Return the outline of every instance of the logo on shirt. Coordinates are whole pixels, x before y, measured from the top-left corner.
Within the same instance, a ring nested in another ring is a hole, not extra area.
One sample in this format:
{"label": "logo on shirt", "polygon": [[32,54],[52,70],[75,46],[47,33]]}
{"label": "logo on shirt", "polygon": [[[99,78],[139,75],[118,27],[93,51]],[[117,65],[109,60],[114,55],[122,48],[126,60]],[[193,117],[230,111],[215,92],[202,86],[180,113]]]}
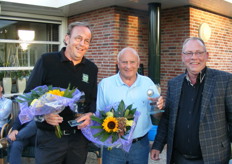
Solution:
{"label": "logo on shirt", "polygon": [[88,83],[89,79],[89,76],[86,74],[82,74],[82,80],[83,82]]}

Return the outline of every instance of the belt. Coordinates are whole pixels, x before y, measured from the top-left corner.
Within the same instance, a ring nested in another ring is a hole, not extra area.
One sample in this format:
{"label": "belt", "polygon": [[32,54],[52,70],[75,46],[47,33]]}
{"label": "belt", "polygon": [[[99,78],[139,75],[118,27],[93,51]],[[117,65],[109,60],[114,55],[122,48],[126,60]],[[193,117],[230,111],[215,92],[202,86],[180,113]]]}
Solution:
{"label": "belt", "polygon": [[144,136],[137,138],[133,139],[132,143],[135,143],[141,140],[147,136],[147,134],[144,135]]}
{"label": "belt", "polygon": [[62,130],[62,134],[65,135],[70,135],[78,133],[77,132],[77,130],[75,129],[70,129],[68,130]]}
{"label": "belt", "polygon": [[181,154],[181,157],[182,155],[185,159],[190,160],[198,160],[202,159],[202,156],[197,156],[184,154]]}

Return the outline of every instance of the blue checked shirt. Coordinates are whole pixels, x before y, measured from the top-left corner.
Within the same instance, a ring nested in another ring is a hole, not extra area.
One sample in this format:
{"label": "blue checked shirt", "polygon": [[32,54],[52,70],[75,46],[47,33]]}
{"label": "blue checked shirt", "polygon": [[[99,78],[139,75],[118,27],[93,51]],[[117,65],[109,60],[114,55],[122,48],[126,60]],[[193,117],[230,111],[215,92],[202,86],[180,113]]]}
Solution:
{"label": "blue checked shirt", "polygon": [[12,102],[11,100],[4,97],[1,97],[0,100],[0,129],[6,122],[7,124],[8,118],[8,117],[10,114],[12,110]]}

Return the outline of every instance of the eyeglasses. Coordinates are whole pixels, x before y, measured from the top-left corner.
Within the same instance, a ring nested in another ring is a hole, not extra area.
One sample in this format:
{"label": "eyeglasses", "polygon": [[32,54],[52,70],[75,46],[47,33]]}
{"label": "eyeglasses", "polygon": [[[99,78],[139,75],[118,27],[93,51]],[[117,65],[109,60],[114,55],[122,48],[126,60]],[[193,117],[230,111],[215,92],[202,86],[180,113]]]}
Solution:
{"label": "eyeglasses", "polygon": [[88,39],[82,39],[84,38],[81,36],[77,36],[76,38],[75,36],[75,40],[79,43],[80,42],[82,42],[82,40],[84,40],[84,44],[88,46],[89,44],[90,46],[90,40]]}
{"label": "eyeglasses", "polygon": [[197,57],[202,57],[206,51],[200,51],[198,52],[182,52],[185,56],[190,57],[192,57],[194,53]]}

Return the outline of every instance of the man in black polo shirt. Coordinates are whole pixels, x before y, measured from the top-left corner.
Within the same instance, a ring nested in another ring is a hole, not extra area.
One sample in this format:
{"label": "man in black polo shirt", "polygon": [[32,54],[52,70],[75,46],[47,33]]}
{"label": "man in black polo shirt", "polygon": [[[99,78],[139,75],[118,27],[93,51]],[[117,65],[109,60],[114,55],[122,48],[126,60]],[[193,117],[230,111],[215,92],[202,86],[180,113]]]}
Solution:
{"label": "man in black polo shirt", "polygon": [[186,72],[172,79],[168,83],[168,89],[165,110],[160,121],[157,134],[151,152],[151,158],[155,160],[159,160],[159,155],[166,143],[167,145],[167,164],[173,163],[176,164],[228,164],[231,154],[231,148],[230,144],[232,137],[232,74],[227,72],[212,69],[206,66],[206,63],[209,57],[209,54],[202,39],[195,37],[185,39],[182,50],[182,61],[186,67]]}
{"label": "man in black polo shirt", "polygon": [[[87,140],[81,133],[80,129],[86,126],[90,123],[90,116],[95,112],[96,108],[97,77],[98,69],[94,63],[84,57],[84,56],[88,49],[92,38],[92,33],[89,24],[81,22],[74,22],[69,25],[67,33],[64,40],[66,47],[62,48],[60,52],[56,52],[43,54],[36,64],[29,79],[25,92],[29,92],[37,86],[46,85],[51,85],[55,87],[67,88],[69,84],[71,84],[71,88],[76,87],[85,93],[85,102],[77,105],[84,113],[81,118],[77,120],[78,122],[83,121],[78,127],[71,127],[68,123],[69,120],[75,119],[75,114],[67,106],[60,114],[48,114],[39,119],[37,117],[37,125],[38,129],[37,133],[36,150],[35,159],[37,164],[74,164],[84,164],[87,156]],[[57,138],[54,131],[54,125],[60,125],[63,135],[61,138]]]}

